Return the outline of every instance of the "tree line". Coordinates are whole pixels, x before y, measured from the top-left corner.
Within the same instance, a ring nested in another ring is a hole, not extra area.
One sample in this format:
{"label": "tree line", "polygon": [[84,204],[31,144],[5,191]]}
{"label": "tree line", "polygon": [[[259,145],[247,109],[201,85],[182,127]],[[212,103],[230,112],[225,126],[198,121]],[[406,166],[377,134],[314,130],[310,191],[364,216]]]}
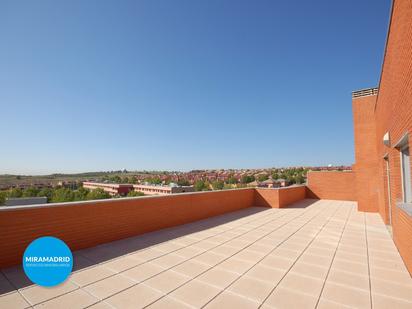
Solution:
{"label": "tree line", "polygon": [[[113,198],[110,194],[99,188],[91,190],[81,187],[74,189],[62,187],[38,189],[34,187],[30,187],[23,190],[19,188],[15,188],[8,190],[4,191],[0,191],[0,205],[4,204],[7,198],[19,198],[42,197],[46,197],[48,203],[68,202],[77,201],[93,200]],[[126,196],[130,197],[143,196],[145,193],[138,191],[132,191]],[[119,196],[113,196],[116,197],[121,197]]]}

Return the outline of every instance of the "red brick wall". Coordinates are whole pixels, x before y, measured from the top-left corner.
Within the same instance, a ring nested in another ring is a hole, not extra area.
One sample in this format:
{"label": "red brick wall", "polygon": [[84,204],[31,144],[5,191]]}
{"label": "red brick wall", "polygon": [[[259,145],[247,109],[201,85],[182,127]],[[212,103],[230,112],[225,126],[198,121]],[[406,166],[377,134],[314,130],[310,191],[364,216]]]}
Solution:
{"label": "red brick wall", "polygon": [[254,189],[242,189],[200,193],[181,194],[157,197],[122,199],[76,203],[54,204],[54,206],[24,208],[0,211],[0,268],[20,263],[25,248],[31,241],[41,236],[52,235],[65,241],[72,250],[76,250],[160,229],[178,225],[249,207],[254,203]]}
{"label": "red brick wall", "polygon": [[304,185],[300,186],[295,186],[283,188],[272,188],[274,189],[257,188],[255,191],[255,195],[254,206],[258,206],[276,208],[283,208],[306,197],[306,189]]}
{"label": "red brick wall", "polygon": [[279,193],[279,208],[283,208],[289,205],[305,198],[306,198],[306,186],[302,185],[300,186],[296,186],[284,188],[280,188],[278,189]]}
{"label": "red brick wall", "polygon": [[92,201],[88,202],[52,204],[45,206],[25,207],[4,209],[0,210],[0,268],[20,263],[24,250],[31,241],[41,236],[52,235],[65,241],[73,251],[94,246],[104,243],[198,220],[253,206],[275,207],[280,208],[305,198],[305,185],[278,189],[252,189],[229,190],[209,192],[180,194],[163,196]]}
{"label": "red brick wall", "polygon": [[307,196],[313,198],[323,199],[340,200],[345,200],[356,201],[356,190],[355,175],[353,172],[329,171],[321,172],[313,171],[307,173]]}
{"label": "red brick wall", "polygon": [[279,208],[279,198],[278,189],[259,189],[259,188],[255,190],[254,206],[264,207]]}
{"label": "red brick wall", "polygon": [[376,130],[374,108],[376,100],[376,95],[354,98],[352,103],[353,113],[355,149],[355,163],[353,167],[356,174],[356,193],[359,211],[378,212],[379,190],[379,184],[378,175],[379,171],[376,144]]}
{"label": "red brick wall", "polygon": [[393,238],[396,245],[411,275],[412,275],[412,225],[411,216],[409,215],[400,208],[394,207],[393,212]]}
{"label": "red brick wall", "polygon": [[[394,240],[410,272],[412,273],[412,218],[396,206],[402,199],[402,191],[400,157],[399,151],[394,146],[405,133],[409,133],[409,145],[412,150],[412,0],[394,0],[393,9],[383,66],[377,101],[374,108],[376,123],[376,140],[377,156],[379,167],[379,211],[385,222],[389,224],[389,212],[391,208]],[[383,158],[384,154],[388,155],[390,170],[390,204],[389,201],[389,191],[387,187],[386,167]],[[390,147],[383,145],[382,138],[389,131],[391,143]]]}

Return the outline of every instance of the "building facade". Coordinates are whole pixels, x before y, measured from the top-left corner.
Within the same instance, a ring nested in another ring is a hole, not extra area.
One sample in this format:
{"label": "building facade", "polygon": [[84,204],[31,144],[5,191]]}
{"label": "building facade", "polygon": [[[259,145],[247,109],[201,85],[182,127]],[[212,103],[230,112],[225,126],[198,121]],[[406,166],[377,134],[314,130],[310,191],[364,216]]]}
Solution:
{"label": "building facade", "polygon": [[126,195],[131,191],[133,190],[133,185],[129,184],[122,184],[108,183],[88,182],[83,182],[83,187],[90,190],[94,190],[98,188],[102,189],[106,192],[113,196],[117,195],[121,195],[122,196]]}
{"label": "building facade", "polygon": [[412,271],[412,194],[410,152],[412,145],[412,0],[394,0],[392,4],[392,10],[380,80],[379,87],[355,91],[352,96],[355,143],[355,160],[354,169],[358,207],[360,211],[373,212],[378,212],[386,224],[392,228],[394,240],[410,272]]}
{"label": "building facade", "polygon": [[146,195],[162,195],[173,194],[178,193],[193,192],[195,191],[193,186],[175,186],[157,185],[153,185],[135,184],[137,185],[133,185],[134,190],[142,192]]}

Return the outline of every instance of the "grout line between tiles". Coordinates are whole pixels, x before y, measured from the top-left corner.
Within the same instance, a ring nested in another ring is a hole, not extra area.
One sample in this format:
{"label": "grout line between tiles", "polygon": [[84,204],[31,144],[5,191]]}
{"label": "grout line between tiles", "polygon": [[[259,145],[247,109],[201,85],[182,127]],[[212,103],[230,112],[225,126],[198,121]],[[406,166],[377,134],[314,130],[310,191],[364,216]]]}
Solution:
{"label": "grout line between tiles", "polygon": [[342,228],[341,234],[336,247],[331,261],[329,267],[328,271],[325,278],[315,306],[315,308],[317,308],[319,304],[321,298],[327,281],[337,252],[342,238],[346,228],[354,207],[352,206],[348,214],[344,225]]}

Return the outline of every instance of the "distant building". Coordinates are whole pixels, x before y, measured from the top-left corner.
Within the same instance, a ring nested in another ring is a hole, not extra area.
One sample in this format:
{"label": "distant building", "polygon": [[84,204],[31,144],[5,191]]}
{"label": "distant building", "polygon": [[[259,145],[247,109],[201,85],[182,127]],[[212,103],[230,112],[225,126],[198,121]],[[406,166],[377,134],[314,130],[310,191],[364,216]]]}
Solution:
{"label": "distant building", "polygon": [[270,179],[266,179],[268,180],[263,181],[258,184],[258,187],[273,188],[281,187],[281,182],[280,182],[276,180]]}
{"label": "distant building", "polygon": [[7,198],[4,205],[7,206],[20,206],[27,205],[42,204],[46,204],[47,202],[47,197],[31,197],[27,198]]}
{"label": "distant building", "polygon": [[142,192],[147,195],[165,195],[179,193],[189,192],[193,192],[195,191],[193,186],[187,186],[167,185],[169,186],[163,185],[141,184],[135,184],[137,185],[133,185],[134,190]]}
{"label": "distant building", "polygon": [[249,183],[247,183],[247,186],[250,187],[258,187],[259,183],[255,180],[256,181],[253,181]]}
{"label": "distant building", "polygon": [[280,187],[284,187],[289,185],[289,182],[285,179],[280,178],[276,180],[275,180],[278,184],[279,182]]}
{"label": "distant building", "polygon": [[59,186],[69,188],[77,188],[78,183],[76,182],[78,181],[60,181],[56,184]]}
{"label": "distant building", "polygon": [[83,182],[83,187],[87,189],[94,190],[98,188],[102,189],[106,192],[113,196],[117,195],[121,195],[122,196],[126,195],[131,191],[133,190],[133,185],[131,184],[126,184],[108,183],[88,182]]}

